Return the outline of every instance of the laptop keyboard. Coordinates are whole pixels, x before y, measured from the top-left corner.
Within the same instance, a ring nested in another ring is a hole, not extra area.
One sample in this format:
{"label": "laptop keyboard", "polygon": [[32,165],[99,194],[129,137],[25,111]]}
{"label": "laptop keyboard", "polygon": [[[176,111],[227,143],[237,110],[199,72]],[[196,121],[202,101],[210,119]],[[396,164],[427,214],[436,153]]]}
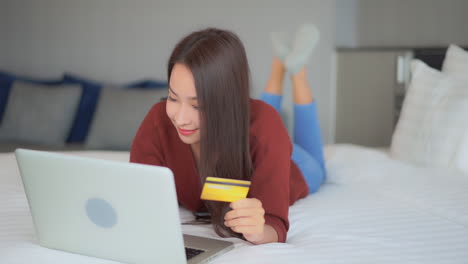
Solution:
{"label": "laptop keyboard", "polygon": [[189,248],[185,247],[186,259],[188,260],[206,251],[203,250],[200,250],[192,248]]}

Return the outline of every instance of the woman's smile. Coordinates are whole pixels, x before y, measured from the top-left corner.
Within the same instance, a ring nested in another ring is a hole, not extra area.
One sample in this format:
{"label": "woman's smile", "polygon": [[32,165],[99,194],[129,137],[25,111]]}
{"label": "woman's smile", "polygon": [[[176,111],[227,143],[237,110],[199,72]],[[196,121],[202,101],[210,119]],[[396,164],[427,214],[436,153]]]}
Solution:
{"label": "woman's smile", "polygon": [[198,129],[191,130],[187,130],[179,128],[178,129],[179,133],[185,136],[188,136],[196,132],[197,130]]}

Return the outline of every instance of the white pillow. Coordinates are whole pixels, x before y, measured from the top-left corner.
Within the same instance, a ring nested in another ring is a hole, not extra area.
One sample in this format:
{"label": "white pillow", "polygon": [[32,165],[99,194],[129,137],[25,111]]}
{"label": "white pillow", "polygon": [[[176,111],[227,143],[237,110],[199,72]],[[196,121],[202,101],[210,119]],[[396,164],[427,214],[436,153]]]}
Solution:
{"label": "white pillow", "polygon": [[418,164],[451,167],[457,167],[456,157],[461,143],[468,128],[468,81],[461,80],[442,73],[430,67],[418,60],[412,60],[412,79],[402,107],[402,112],[392,139],[390,153],[394,158]]}
{"label": "white pillow", "polygon": [[[447,51],[443,65],[442,71],[445,73],[450,74],[459,78],[468,80],[468,52],[461,48],[453,44],[449,46]],[[468,130],[465,132],[464,139],[461,144],[456,158],[456,163],[458,168],[467,173],[468,173]]]}
{"label": "white pillow", "polygon": [[451,44],[448,49],[443,63],[442,72],[452,75],[465,80],[468,80],[468,52],[458,46]]}

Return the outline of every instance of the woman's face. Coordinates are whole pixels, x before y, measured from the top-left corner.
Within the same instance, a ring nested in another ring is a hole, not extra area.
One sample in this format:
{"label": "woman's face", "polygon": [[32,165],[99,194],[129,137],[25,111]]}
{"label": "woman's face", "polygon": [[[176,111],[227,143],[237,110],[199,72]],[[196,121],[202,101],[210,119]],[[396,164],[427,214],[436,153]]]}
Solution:
{"label": "woman's face", "polygon": [[200,120],[198,108],[198,102],[196,96],[195,82],[191,70],[183,64],[178,63],[174,65],[169,82],[169,92],[166,107],[166,111],[168,116],[177,130],[180,138],[185,144],[198,144],[200,141]]}

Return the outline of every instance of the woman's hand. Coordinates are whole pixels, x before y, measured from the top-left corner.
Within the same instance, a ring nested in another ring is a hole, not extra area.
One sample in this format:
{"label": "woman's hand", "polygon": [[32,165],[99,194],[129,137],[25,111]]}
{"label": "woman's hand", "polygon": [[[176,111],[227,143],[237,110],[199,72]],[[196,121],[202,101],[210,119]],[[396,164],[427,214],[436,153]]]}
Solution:
{"label": "woman's hand", "polygon": [[249,241],[253,243],[258,244],[265,240],[265,219],[264,217],[265,211],[262,205],[261,201],[255,198],[245,198],[231,203],[230,206],[232,210],[226,213],[224,219],[225,220],[224,224],[229,227],[235,232],[242,233],[245,238]]}

